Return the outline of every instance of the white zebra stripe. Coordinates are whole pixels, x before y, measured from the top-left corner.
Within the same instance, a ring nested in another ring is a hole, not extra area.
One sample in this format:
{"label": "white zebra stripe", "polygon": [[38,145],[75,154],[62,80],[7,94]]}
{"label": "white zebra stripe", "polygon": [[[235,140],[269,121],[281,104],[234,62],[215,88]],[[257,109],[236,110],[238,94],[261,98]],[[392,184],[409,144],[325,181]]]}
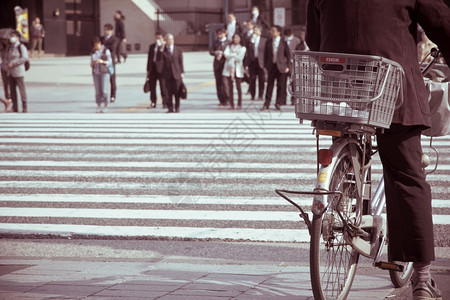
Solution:
{"label": "white zebra stripe", "polygon": [[287,242],[309,242],[310,237],[307,229],[265,229],[241,228],[181,227],[170,227],[122,226],[103,226],[81,225],[45,224],[25,224],[15,223],[11,224],[5,223],[0,223],[0,233],[15,234],[55,234],[64,236],[81,235],[135,237],[153,237],[176,238],[209,239],[245,240],[254,241]]}
{"label": "white zebra stripe", "polygon": [[[289,203],[280,197],[234,197],[212,196],[197,195],[183,196],[153,195],[114,195],[92,194],[66,194],[62,195],[54,194],[35,194],[31,195],[25,194],[1,194],[0,201],[7,202],[48,202],[55,203],[59,202],[64,203],[95,203],[136,204],[198,204],[202,205],[209,204],[258,206],[271,205],[292,206]],[[433,208],[450,208],[450,200],[445,200],[433,199],[432,204]],[[296,203],[302,206],[307,207],[311,206],[313,199],[309,196],[304,196],[309,199],[298,199],[300,196],[292,196]]]}
{"label": "white zebra stripe", "polygon": [[[265,163],[243,162],[231,162],[223,161],[219,159],[209,160],[207,154],[205,161],[193,162],[173,162],[159,161],[147,162],[125,161],[61,161],[41,160],[37,161],[31,160],[20,160],[0,161],[0,166],[4,166],[15,167],[22,166],[37,167],[41,166],[50,167],[96,167],[119,168],[169,168],[167,169],[176,168],[201,169],[210,168],[237,169],[260,169],[299,170],[299,172],[304,172],[304,170],[316,170],[316,164],[294,163],[296,162],[280,163]],[[438,169],[441,170],[450,170],[450,165],[439,164]],[[372,166],[372,170],[381,170],[382,168],[381,164],[376,164]],[[213,152],[212,158],[216,158]]]}
{"label": "white zebra stripe", "polygon": [[[3,207],[0,211],[0,217],[42,217],[65,218],[75,218],[122,219],[138,219],[161,220],[166,219],[189,220],[217,220],[240,221],[267,221],[290,222],[304,222],[299,217],[297,212],[273,211],[228,211],[222,210],[218,211],[208,210],[145,210],[139,209],[135,210],[131,209],[93,209],[77,208],[73,209],[63,208],[34,208],[30,210],[29,208]],[[436,225],[450,225],[450,215],[433,215],[433,223]]]}

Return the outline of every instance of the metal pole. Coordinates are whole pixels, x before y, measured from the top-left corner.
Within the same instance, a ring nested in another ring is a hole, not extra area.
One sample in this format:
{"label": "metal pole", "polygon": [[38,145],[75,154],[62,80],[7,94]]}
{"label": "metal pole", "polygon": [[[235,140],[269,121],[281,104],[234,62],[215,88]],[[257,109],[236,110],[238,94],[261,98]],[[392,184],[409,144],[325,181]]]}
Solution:
{"label": "metal pole", "polygon": [[224,0],[224,22],[226,25],[228,16],[229,10],[229,0]]}
{"label": "metal pole", "polygon": [[158,8],[156,13],[157,15],[157,31],[160,31],[160,11]]}

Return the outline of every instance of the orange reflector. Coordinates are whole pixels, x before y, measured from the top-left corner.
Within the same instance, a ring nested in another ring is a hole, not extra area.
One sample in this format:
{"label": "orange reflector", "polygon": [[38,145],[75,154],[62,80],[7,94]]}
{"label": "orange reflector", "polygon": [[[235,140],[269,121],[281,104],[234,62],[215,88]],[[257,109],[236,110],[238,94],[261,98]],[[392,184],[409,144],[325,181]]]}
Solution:
{"label": "orange reflector", "polygon": [[318,135],[322,135],[333,136],[340,137],[342,134],[342,132],[338,130],[331,130],[321,129],[317,129],[317,131]]}
{"label": "orange reflector", "polygon": [[333,154],[332,150],[326,149],[320,149],[318,155],[318,157],[319,163],[325,166],[330,165],[332,161],[332,158]]}

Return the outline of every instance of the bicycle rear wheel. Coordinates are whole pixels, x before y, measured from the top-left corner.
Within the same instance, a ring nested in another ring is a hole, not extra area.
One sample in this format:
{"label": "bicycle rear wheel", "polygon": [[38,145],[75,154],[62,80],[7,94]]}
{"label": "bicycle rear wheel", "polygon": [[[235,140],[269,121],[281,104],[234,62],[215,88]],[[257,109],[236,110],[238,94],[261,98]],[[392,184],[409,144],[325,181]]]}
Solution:
{"label": "bicycle rear wheel", "polygon": [[344,228],[343,223],[338,214],[338,211],[348,219],[353,219],[357,193],[355,182],[355,171],[352,162],[349,148],[346,145],[338,155],[334,165],[331,169],[330,178],[329,191],[339,191],[344,194],[339,204],[337,196],[329,196],[330,204],[324,214],[320,217],[314,216],[312,221],[310,249],[310,272],[313,291],[314,299],[345,299],[350,291],[356,271],[359,258],[359,253],[355,251],[346,241],[344,237]]}

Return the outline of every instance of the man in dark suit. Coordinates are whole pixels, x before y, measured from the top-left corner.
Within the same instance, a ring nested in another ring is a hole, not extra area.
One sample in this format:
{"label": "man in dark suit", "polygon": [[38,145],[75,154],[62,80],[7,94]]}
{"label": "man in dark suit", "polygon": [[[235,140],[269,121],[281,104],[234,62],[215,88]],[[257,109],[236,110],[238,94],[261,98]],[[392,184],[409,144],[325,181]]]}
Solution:
{"label": "man in dark suit", "polygon": [[275,80],[277,81],[277,88],[275,108],[279,111],[282,103],[286,101],[287,91],[287,78],[290,68],[291,52],[286,42],[281,37],[281,32],[282,30],[280,26],[273,26],[271,30],[272,38],[267,41],[264,54],[265,58],[265,71],[268,75],[265,102],[261,110],[265,110],[269,109],[273,91]]}
{"label": "man in dark suit", "polygon": [[217,95],[219,102],[219,106],[227,106],[227,99],[223,87],[222,74],[224,66],[226,60],[223,53],[227,45],[229,44],[226,37],[226,29],[218,29],[217,32],[218,39],[215,42],[210,52],[210,53],[214,58],[213,67],[216,85],[216,89]]}
{"label": "man in dark suit", "polygon": [[229,13],[227,18],[228,22],[225,25],[225,26],[227,33],[227,40],[230,42],[232,42],[232,38],[235,33],[239,34],[240,36],[242,33],[242,29],[240,25],[237,21],[234,13]]}
{"label": "man in dark suit", "polygon": [[249,69],[250,79],[250,83],[249,88],[251,96],[251,100],[255,100],[256,94],[256,84],[258,81],[258,100],[262,100],[264,93],[265,78],[264,69],[264,53],[266,45],[266,39],[261,36],[261,27],[256,26],[253,33],[252,38],[248,46],[247,55]]}
{"label": "man in dark suit", "polygon": [[[301,42],[299,38],[295,36],[292,30],[293,29],[287,28],[284,31],[284,38],[288,45],[292,53],[292,51],[297,49],[299,46]],[[294,105],[295,103],[295,98],[291,96],[291,105]],[[283,103],[283,105],[286,105],[286,101],[287,101],[286,99]],[[288,77],[291,75],[291,72],[289,72]]]}
{"label": "man in dark suit", "polygon": [[389,236],[389,250],[393,260],[400,261],[412,261],[414,270],[413,283],[413,299],[438,299],[440,293],[430,275],[430,262],[435,259],[431,200],[431,190],[421,165],[421,131],[431,125],[427,93],[418,64],[416,40],[418,22],[433,42],[438,45],[446,61],[450,63],[450,9],[442,0],[404,0],[332,1],[310,0],[307,9],[307,44],[314,51],[321,51],[377,55],[393,60],[401,64],[405,72],[403,95],[403,104],[396,108],[390,128],[377,134],[377,142],[383,167],[387,205],[387,220]]}
{"label": "man in dark suit", "polygon": [[[106,48],[110,50],[111,54],[111,57],[114,58],[118,42],[119,42],[115,36],[113,36],[113,25],[108,23],[104,25],[104,35],[102,38],[102,42]],[[110,101],[111,103],[115,102],[116,98],[116,93],[117,89],[116,82],[116,67],[114,59],[112,59],[114,72],[110,77],[110,89],[111,87],[110,94]]]}
{"label": "man in dark suit", "polygon": [[263,37],[268,38],[270,35],[270,31],[271,27],[269,23],[266,20],[260,13],[260,11],[258,7],[257,6],[253,6],[252,9],[252,16],[251,18],[255,24],[255,26],[260,26],[262,34]]}
{"label": "man in dark suit", "polygon": [[[184,76],[183,56],[181,48],[174,45],[174,38],[172,34],[167,34],[165,37],[165,41],[158,54],[158,59],[162,64],[162,77],[165,88],[164,94],[166,99],[165,102],[168,108],[168,113],[179,112],[180,102],[180,94],[179,92],[182,80]],[[175,106],[173,102],[173,97],[175,97]]]}
{"label": "man in dark suit", "polygon": [[155,43],[151,44],[149,47],[147,65],[147,75],[150,85],[150,108],[156,108],[157,94],[156,90],[157,82],[158,80],[160,83],[160,88],[161,96],[164,100],[163,89],[162,84],[160,80],[162,69],[161,64],[158,64],[157,57],[158,52],[164,41],[163,36],[161,32],[156,32],[155,37]]}
{"label": "man in dark suit", "polygon": [[298,37],[294,36],[292,29],[288,28],[287,27],[284,31],[284,38],[288,45],[291,51],[294,50],[296,50],[301,41],[300,40]]}

